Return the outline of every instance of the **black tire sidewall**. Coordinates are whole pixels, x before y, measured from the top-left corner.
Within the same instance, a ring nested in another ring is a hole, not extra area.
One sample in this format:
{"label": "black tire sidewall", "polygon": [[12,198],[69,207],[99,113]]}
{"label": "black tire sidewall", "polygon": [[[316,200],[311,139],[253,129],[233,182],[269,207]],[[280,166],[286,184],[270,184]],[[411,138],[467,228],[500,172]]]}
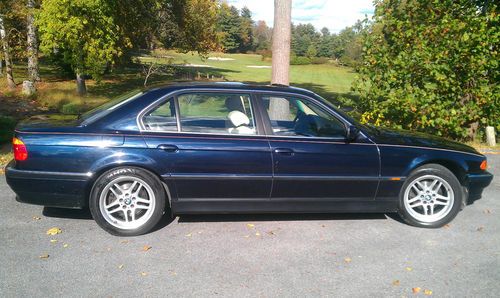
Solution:
{"label": "black tire sidewall", "polygon": [[[399,213],[405,222],[413,226],[428,228],[439,228],[449,223],[454,219],[461,209],[463,198],[462,186],[456,176],[449,170],[443,166],[436,164],[430,164],[419,167],[412,172],[405,181],[401,189],[399,197]],[[409,214],[404,205],[404,194],[407,187],[416,179],[426,175],[434,175],[446,180],[454,192],[454,200],[452,208],[448,214],[443,218],[435,222],[430,223],[419,221]]]}
{"label": "black tire sidewall", "polygon": [[[89,206],[92,216],[99,226],[109,233],[116,236],[135,236],[144,234],[151,231],[156,226],[163,216],[165,209],[166,195],[163,186],[157,177],[148,171],[137,167],[118,167],[104,172],[95,182],[91,191],[89,201]],[[129,176],[139,178],[148,184],[154,192],[155,198],[155,208],[152,215],[146,223],[135,229],[120,229],[107,222],[101,213],[99,205],[99,201],[101,193],[106,185],[113,180],[121,176]]]}

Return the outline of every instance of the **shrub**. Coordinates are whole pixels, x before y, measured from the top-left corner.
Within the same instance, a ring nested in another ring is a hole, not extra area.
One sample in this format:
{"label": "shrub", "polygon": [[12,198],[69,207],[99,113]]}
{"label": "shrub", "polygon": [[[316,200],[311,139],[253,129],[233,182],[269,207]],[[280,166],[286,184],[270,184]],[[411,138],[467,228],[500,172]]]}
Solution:
{"label": "shrub", "polygon": [[311,64],[311,60],[309,58],[301,56],[292,56],[290,60],[290,64],[293,65],[306,65]]}
{"label": "shrub", "polygon": [[10,142],[13,135],[13,131],[15,127],[17,121],[13,118],[8,116],[0,116],[0,144]]}
{"label": "shrub", "polygon": [[71,115],[76,115],[82,113],[87,110],[87,108],[85,104],[73,102],[72,102],[62,105],[60,111],[62,114]]}
{"label": "shrub", "polygon": [[311,63],[314,64],[325,64],[329,63],[329,58],[325,57],[315,57],[311,59]]}

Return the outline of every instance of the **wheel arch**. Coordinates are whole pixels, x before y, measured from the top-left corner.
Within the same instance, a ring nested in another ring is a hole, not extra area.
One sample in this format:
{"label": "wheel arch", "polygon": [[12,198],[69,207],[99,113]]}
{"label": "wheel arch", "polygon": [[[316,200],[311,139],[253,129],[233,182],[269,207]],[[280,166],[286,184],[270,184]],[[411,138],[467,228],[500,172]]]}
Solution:
{"label": "wheel arch", "polygon": [[129,167],[139,168],[147,171],[153,174],[160,182],[163,186],[168,202],[168,207],[166,203],[166,207],[171,208],[172,193],[171,188],[166,184],[162,178],[161,174],[155,168],[148,164],[141,163],[125,162],[115,162],[113,163],[107,164],[93,170],[92,173],[91,179],[89,179],[85,188],[85,201],[86,207],[89,205],[90,195],[97,180],[102,174],[114,168]]}
{"label": "wheel arch", "polygon": [[466,177],[467,170],[465,165],[463,165],[456,161],[450,159],[438,158],[431,158],[422,160],[416,162],[413,166],[409,171],[409,173],[413,172],[417,168],[430,164],[437,164],[442,166],[446,168],[455,175],[458,180],[463,187],[465,185]]}

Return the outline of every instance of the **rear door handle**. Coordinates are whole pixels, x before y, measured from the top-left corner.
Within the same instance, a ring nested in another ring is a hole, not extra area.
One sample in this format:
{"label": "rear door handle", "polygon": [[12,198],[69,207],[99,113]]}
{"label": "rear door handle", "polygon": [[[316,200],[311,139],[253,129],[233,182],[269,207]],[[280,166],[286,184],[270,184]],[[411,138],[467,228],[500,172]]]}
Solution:
{"label": "rear door handle", "polygon": [[159,149],[168,152],[176,152],[180,149],[177,146],[168,144],[161,144],[156,147]]}
{"label": "rear door handle", "polygon": [[291,155],[295,152],[291,149],[287,148],[277,148],[273,150],[275,151],[274,152],[278,154],[289,155]]}

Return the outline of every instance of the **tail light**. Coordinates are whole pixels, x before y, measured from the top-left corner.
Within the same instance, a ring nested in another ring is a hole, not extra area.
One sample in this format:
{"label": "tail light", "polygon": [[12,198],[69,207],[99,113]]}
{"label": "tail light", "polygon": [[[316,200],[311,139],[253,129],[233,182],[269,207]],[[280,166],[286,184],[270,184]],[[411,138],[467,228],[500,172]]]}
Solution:
{"label": "tail light", "polygon": [[15,137],[14,137],[12,142],[13,146],[13,151],[15,160],[18,161],[23,161],[27,159],[28,157],[28,152],[25,144],[19,139]]}
{"label": "tail light", "polygon": [[486,170],[488,167],[487,160],[483,160],[481,164],[480,165],[480,169],[482,170]]}

